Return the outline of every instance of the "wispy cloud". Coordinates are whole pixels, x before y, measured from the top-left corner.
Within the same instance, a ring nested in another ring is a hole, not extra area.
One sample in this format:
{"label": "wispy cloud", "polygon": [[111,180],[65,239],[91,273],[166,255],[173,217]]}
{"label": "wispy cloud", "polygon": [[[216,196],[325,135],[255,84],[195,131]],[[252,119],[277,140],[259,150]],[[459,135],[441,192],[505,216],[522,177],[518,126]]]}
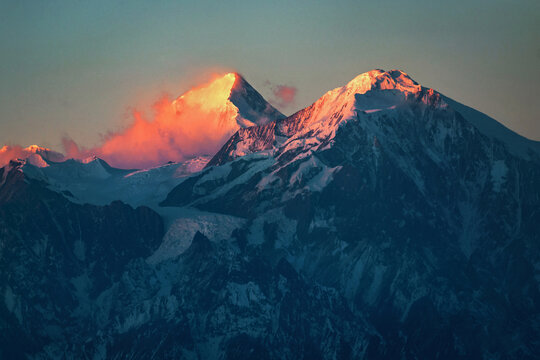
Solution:
{"label": "wispy cloud", "polygon": [[273,91],[274,97],[278,100],[278,104],[284,107],[288,107],[290,105],[294,104],[295,99],[297,91],[297,88],[293,86],[282,85],[278,85],[274,87]]}
{"label": "wispy cloud", "polygon": [[280,108],[286,108],[292,105],[294,105],[296,97],[297,92],[297,88],[294,86],[282,84],[282,85],[278,84],[274,84],[269,81],[266,81],[265,84],[272,92],[272,97],[270,101]]}

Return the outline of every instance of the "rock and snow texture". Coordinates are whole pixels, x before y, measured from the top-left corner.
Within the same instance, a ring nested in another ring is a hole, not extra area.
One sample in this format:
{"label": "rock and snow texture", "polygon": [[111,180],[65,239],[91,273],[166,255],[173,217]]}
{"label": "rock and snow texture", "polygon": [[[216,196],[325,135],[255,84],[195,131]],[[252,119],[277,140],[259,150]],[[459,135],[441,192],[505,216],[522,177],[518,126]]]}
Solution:
{"label": "rock and snow texture", "polygon": [[183,211],[175,212],[171,218],[171,223],[165,225],[168,225],[160,247],[146,260],[151,264],[157,264],[177,257],[186,251],[190,246],[195,235],[199,233],[207,237],[210,241],[215,242],[229,237],[235,229],[240,228],[245,224],[245,219],[235,217],[221,214],[209,213],[202,212],[195,209],[183,209]]}
{"label": "rock and snow texture", "polygon": [[285,117],[285,116],[271,105],[238,73],[233,73],[235,80],[234,84],[231,89],[230,94],[228,99],[238,110],[239,117],[237,119],[238,124],[242,127],[248,127],[254,125],[261,126]]}
{"label": "rock and snow texture", "polygon": [[4,145],[0,150],[0,167],[8,164],[10,160],[26,160],[36,166],[40,167],[44,167],[48,166],[49,162],[56,162],[63,161],[64,157],[63,155],[50,149],[36,145],[32,145],[25,148],[18,146],[12,146]]}
{"label": "rock and snow texture", "polygon": [[199,156],[179,163],[170,162],[164,165],[142,170],[135,170],[119,169],[112,167],[103,160],[95,157],[91,157],[81,160],[70,159],[60,162],[50,163],[45,167],[37,166],[30,161],[24,162],[22,169],[26,175],[45,182],[50,189],[68,194],[71,201],[82,204],[87,203],[98,205],[106,205],[116,200],[120,200],[134,206],[146,205],[154,206],[184,177],[202,170],[209,160],[210,156]]}
{"label": "rock and snow texture", "polygon": [[242,129],[232,136],[210,162],[209,166],[223,163],[244,155],[281,146],[286,139],[292,141],[299,137],[308,137],[318,142],[332,138],[340,124],[361,115],[395,109],[411,98],[419,98],[428,106],[447,107],[457,112],[484,135],[504,143],[513,154],[540,157],[540,142],[528,140],[506,128],[495,120],[475,110],[465,106],[430,89],[424,88],[403,71],[399,70],[382,71],[377,69],[359,75],[344,86],[329,91],[311,105],[284,119],[279,119],[274,123],[265,126]]}
{"label": "rock and snow texture", "polygon": [[[112,358],[116,357],[233,359],[238,358],[407,359],[534,359],[540,351],[540,288],[539,284],[540,162],[535,143],[514,135],[486,131],[475,113],[462,112],[460,106],[431,89],[423,88],[402,71],[373,70],[330,92],[292,116],[239,129],[205,167],[207,160],[170,164],[142,171],[120,171],[97,159],[75,163],[52,164],[42,168],[22,162],[0,169],[0,209],[4,217],[0,257],[0,286],[3,335],[0,344],[10,344],[13,354],[34,357]],[[246,126],[254,122],[244,104],[236,103]],[[29,350],[24,344],[38,333],[42,342]],[[112,199],[119,199],[133,206],[145,205],[134,210]],[[23,277],[8,277],[23,269]],[[45,269],[35,276],[34,268]],[[32,306],[37,297],[41,306]]]}
{"label": "rock and snow texture", "polygon": [[[265,248],[273,256],[283,256],[303,276],[336,289],[360,313],[370,313],[381,338],[370,344],[370,358],[489,358],[493,356],[515,358],[534,358],[540,344],[526,340],[533,334],[537,337],[540,296],[537,270],[540,266],[537,229],[540,218],[540,158],[535,149],[536,143],[515,135],[502,137],[484,130],[470,113],[462,114],[459,107],[432,89],[423,88],[403,72],[375,70],[359,76],[343,87],[330,91],[309,107],[287,118],[268,125],[239,130],[223,147],[202,172],[185,179],[169,194],[163,206],[193,206],[202,210],[248,218],[248,244]],[[500,318],[528,318],[525,322],[503,329],[486,309],[499,307]],[[488,327],[480,333],[475,330],[477,323]],[[520,294],[509,298],[505,294],[516,291]],[[524,263],[523,273],[515,266]]]}
{"label": "rock and snow texture", "polygon": [[329,91],[313,104],[289,117],[264,126],[239,130],[222,148],[210,162],[209,165],[216,165],[247,154],[269,149],[274,145],[280,146],[280,140],[292,137],[300,137],[308,132],[310,137],[318,141],[332,137],[337,125],[342,121],[354,118],[359,111],[368,112],[373,112],[392,108],[404,102],[407,96],[421,91],[421,87],[405,73],[397,70],[386,72],[379,70],[373,70],[356,77],[345,86]]}

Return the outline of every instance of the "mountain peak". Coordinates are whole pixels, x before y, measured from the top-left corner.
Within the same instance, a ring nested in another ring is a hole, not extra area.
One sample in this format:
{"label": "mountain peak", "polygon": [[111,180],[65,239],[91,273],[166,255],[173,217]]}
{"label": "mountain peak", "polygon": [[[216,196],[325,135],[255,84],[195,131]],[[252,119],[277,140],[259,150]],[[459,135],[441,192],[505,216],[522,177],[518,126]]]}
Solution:
{"label": "mountain peak", "polygon": [[55,162],[62,161],[65,157],[60,153],[56,152],[48,148],[36,145],[31,145],[24,148],[17,145],[11,146],[9,145],[5,145],[0,148],[0,167],[1,167],[9,163],[9,161],[15,159],[26,160],[35,166],[44,167],[48,166],[49,161]]}
{"label": "mountain peak", "polygon": [[266,101],[240,74],[234,72],[235,81],[230,93],[229,99],[238,110],[240,116],[237,120],[238,124],[243,128],[255,125],[265,125],[273,121],[285,118],[283,114]]}
{"label": "mountain peak", "polygon": [[375,69],[361,74],[357,76],[346,85],[346,88],[353,89],[355,93],[362,94],[372,90],[397,90],[408,93],[416,93],[421,90],[421,86],[406,73],[404,71],[393,69],[395,70],[386,71],[379,69]]}
{"label": "mountain peak", "polygon": [[333,89],[325,94],[310,106],[292,115],[280,124],[280,132],[289,137],[300,130],[305,131],[315,130],[314,125],[317,131],[333,132],[338,124],[349,119],[355,118],[358,111],[372,112],[392,108],[404,102],[408,95],[419,93],[423,88],[407,74],[400,70],[385,71],[380,69],[375,69],[358,75],[344,86]]}
{"label": "mountain peak", "polygon": [[228,73],[222,76],[216,77],[208,83],[193,88],[173,101],[173,106],[177,111],[181,111],[181,108],[185,106],[195,106],[199,107],[203,110],[209,111],[214,110],[221,110],[225,107],[236,79],[236,73]]}
{"label": "mountain peak", "polygon": [[23,149],[25,151],[33,153],[45,152],[46,151],[51,151],[51,149],[39,146],[40,145],[35,145],[31,145]]}
{"label": "mountain peak", "polygon": [[[329,91],[311,105],[284,119],[279,119],[273,124],[263,127],[239,130],[235,136],[229,140],[207,165],[211,166],[222,163],[243,155],[264,150],[272,149],[277,136],[285,138],[308,136],[315,142],[333,137],[341,123],[357,118],[359,112],[370,113],[393,109],[404,103],[411,94],[417,95],[423,88],[406,73],[400,70],[389,70],[375,69],[358,75],[345,85]],[[427,90],[427,96],[434,96],[434,90]]]}
{"label": "mountain peak", "polygon": [[184,111],[195,108],[204,113],[216,113],[220,128],[235,130],[239,127],[247,127],[255,125],[262,125],[280,118],[284,118],[283,114],[273,107],[239,74],[235,72],[231,72],[216,77],[208,83],[195,87],[179,97],[172,103],[174,110],[178,113],[186,112]]}

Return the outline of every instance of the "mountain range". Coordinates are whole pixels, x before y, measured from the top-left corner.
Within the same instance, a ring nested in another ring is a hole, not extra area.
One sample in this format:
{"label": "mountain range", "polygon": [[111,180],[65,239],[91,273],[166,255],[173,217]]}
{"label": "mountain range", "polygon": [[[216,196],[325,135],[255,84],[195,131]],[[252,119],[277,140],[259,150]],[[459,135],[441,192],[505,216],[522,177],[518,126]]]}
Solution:
{"label": "mountain range", "polygon": [[140,170],[115,168],[99,157],[66,159],[51,150],[32,145],[0,170],[0,358],[185,359],[536,359],[540,351],[540,143],[522,137],[487,116],[416,82],[402,70],[374,70],[358,75],[347,84],[330,91],[309,106],[287,117],[271,106],[241,75],[230,72],[201,90],[188,92],[169,104],[176,113],[192,107],[211,108],[212,127],[224,141],[216,153]]}

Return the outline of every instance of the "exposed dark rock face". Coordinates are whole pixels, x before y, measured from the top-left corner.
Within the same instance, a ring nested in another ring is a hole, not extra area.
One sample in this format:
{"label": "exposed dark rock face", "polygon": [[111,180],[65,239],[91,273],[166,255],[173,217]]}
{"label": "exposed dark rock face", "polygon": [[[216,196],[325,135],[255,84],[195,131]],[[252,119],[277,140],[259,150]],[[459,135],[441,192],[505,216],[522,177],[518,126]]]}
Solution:
{"label": "exposed dark rock face", "polygon": [[[214,156],[205,167],[214,166],[224,164],[244,155],[266,150],[272,149],[275,144],[275,122],[272,122],[266,125],[239,129]],[[242,144],[244,149],[243,151],[239,151],[240,144]]]}
{"label": "exposed dark rock face", "polygon": [[[211,236],[203,225],[193,237],[176,239],[182,251],[154,262],[147,259],[161,243],[164,228],[160,216],[145,207],[135,209],[116,201],[107,206],[78,205],[69,192],[54,192],[49,185],[27,176],[16,162],[0,170],[0,318],[0,357],[60,358],[217,359],[535,359],[540,352],[540,158],[537,143],[513,135],[507,138],[499,126],[491,134],[489,120],[433,91],[421,87],[403,72],[375,70],[352,80],[347,86],[329,92],[313,105],[285,119],[257,127],[241,129],[226,143],[206,168],[179,181],[156,210],[212,212],[212,217],[198,217],[202,223],[240,217],[228,235]],[[192,217],[183,226],[194,226]]]}
{"label": "exposed dark rock face", "polygon": [[369,326],[359,317],[351,313],[344,298],[333,289],[305,282],[285,259],[269,260],[255,247],[246,247],[244,235],[237,231],[219,244],[211,243],[204,235],[197,233],[189,249],[178,258],[151,267],[144,261],[159,244],[163,235],[161,218],[151,210],[143,207],[134,209],[117,201],[107,206],[80,205],[72,203],[61,194],[48,190],[44,184],[25,177],[20,164],[14,162],[11,168],[1,169],[8,172],[4,183],[0,188],[0,226],[1,231],[0,274],[4,300],[1,305],[1,327],[0,346],[2,358],[46,357],[91,358],[127,357],[139,359],[158,358],[269,358],[306,356],[351,358],[366,350],[365,334],[369,332]]}
{"label": "exposed dark rock face", "polygon": [[163,234],[163,224],[161,218],[153,211],[144,207],[134,209],[120,202],[114,202],[107,206],[80,205],[72,203],[65,196],[49,190],[40,182],[26,178],[20,168],[21,164],[12,161],[11,166],[2,169],[3,183],[0,187],[0,281],[3,297],[0,321],[0,358],[21,358],[26,354],[41,351],[53,342],[64,342],[71,344],[83,343],[87,337],[94,336],[98,329],[92,308],[96,306],[101,295],[121,278],[127,266],[132,260],[149,256],[159,245]]}
{"label": "exposed dark rock face", "polygon": [[230,94],[229,99],[239,110],[240,114],[246,119],[258,125],[263,125],[285,117],[285,116],[270,104],[240,75],[236,73],[236,79]]}
{"label": "exposed dark rock face", "polygon": [[[306,279],[338,290],[348,301],[354,313],[366,315],[378,334],[369,341],[367,358],[464,358],[534,358],[539,351],[540,292],[537,279],[540,260],[540,240],[539,236],[540,162],[537,153],[522,157],[514,154],[502,142],[484,135],[469,121],[442,102],[440,96],[432,91],[424,90],[388,111],[361,112],[325,137],[317,129],[306,132],[292,132],[291,140],[278,147],[270,158],[250,157],[226,160],[223,166],[208,169],[196,179],[188,179],[171,192],[165,204],[172,204],[184,194],[192,194],[179,204],[252,219],[251,233],[264,233],[267,256],[285,256]],[[242,167],[244,177],[240,183],[232,175],[236,167]],[[303,129],[288,118],[288,129]],[[215,175],[225,167],[232,169],[222,177]],[[300,113],[293,116],[299,123],[307,122]]]}

